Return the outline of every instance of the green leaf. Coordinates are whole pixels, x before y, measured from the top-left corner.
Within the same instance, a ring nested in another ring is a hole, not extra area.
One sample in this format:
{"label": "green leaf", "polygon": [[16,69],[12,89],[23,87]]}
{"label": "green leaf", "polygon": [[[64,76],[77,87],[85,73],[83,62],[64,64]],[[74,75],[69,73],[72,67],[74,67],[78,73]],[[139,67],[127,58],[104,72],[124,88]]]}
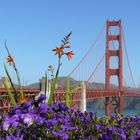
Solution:
{"label": "green leaf", "polygon": [[13,106],[17,105],[16,104],[14,97],[14,96],[11,92],[5,79],[2,79],[2,83],[4,84],[4,88],[5,87],[8,94],[10,98],[11,105]]}
{"label": "green leaf", "polygon": [[83,87],[78,87],[71,89],[70,88],[70,79],[71,78],[67,77],[67,89],[65,97],[66,95],[66,104],[69,108],[71,104],[71,94],[75,93],[76,91],[82,88]]}
{"label": "green leaf", "polygon": [[7,75],[11,85],[15,93],[16,93],[16,90],[13,83],[9,73],[7,68],[4,62],[4,67],[6,74]]}
{"label": "green leaf", "polygon": [[[15,63],[13,60],[13,67],[16,73],[17,78],[18,82],[19,90],[21,87],[20,76]],[[5,47],[9,57],[10,55],[11,57],[11,55],[6,43],[6,39],[5,41]],[[22,94],[22,96],[23,96],[23,95]]]}
{"label": "green leaf", "polygon": [[10,57],[11,55],[7,46],[6,41],[5,39],[5,47],[7,52]]}
{"label": "green leaf", "polygon": [[82,87],[77,87],[75,88],[70,90],[70,92],[71,94],[77,91],[78,90],[82,89]]}
{"label": "green leaf", "polygon": [[52,103],[54,95],[55,88],[56,86],[57,78],[54,78],[52,82],[51,87],[50,96],[48,102],[49,105],[52,105]]}

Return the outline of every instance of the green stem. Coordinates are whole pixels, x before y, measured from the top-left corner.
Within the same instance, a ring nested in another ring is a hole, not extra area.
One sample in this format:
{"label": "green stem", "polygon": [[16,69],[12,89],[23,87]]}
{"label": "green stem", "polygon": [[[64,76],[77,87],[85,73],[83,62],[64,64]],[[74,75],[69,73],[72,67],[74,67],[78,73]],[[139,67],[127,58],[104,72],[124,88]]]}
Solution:
{"label": "green stem", "polygon": [[[21,87],[20,76],[17,68],[16,65],[15,61],[13,61],[13,67],[16,73],[18,83],[18,87],[20,91],[22,97],[23,99],[23,92],[21,91]],[[5,42],[5,47],[7,51],[8,55],[8,56],[12,56],[11,55],[6,43],[6,39]],[[9,78],[9,80],[10,80],[10,79]],[[13,87],[13,86],[12,85],[12,87]]]}
{"label": "green stem", "polygon": [[57,73],[56,71],[55,77],[52,82],[51,86],[50,97],[48,101],[48,104],[51,105],[52,105],[53,97],[54,97],[54,93],[56,85],[58,78],[58,76],[61,64],[61,57],[59,57],[58,64]]}
{"label": "green stem", "polygon": [[61,57],[60,55],[58,62],[58,66],[57,71],[55,77],[56,78],[58,78],[58,76],[61,64]]}
{"label": "green stem", "polygon": [[21,87],[20,76],[18,71],[16,67],[15,68],[16,74],[18,82],[19,90]]}

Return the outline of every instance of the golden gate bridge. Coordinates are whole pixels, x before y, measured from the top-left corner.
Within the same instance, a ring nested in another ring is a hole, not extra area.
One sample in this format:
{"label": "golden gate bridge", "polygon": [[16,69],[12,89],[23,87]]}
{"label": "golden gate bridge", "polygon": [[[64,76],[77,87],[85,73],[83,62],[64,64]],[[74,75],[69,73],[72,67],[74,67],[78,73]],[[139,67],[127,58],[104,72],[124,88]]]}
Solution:
{"label": "golden gate bridge", "polygon": [[[123,31],[122,24],[121,20],[118,21],[106,21],[106,23],[93,44],[85,54],[84,56],[73,70],[69,73],[67,77],[72,77],[78,81],[84,81],[84,88],[81,90],[76,91],[76,92],[71,95],[71,99],[77,106],[79,109],[79,102],[84,102],[84,100],[81,100],[82,93],[84,92],[86,100],[92,100],[98,98],[104,98],[105,100],[105,115],[110,116],[110,114],[114,112],[118,113],[123,112],[123,98],[124,96],[131,97],[136,96],[140,96],[140,92],[136,88],[128,88],[126,84],[126,81],[131,81],[129,80],[125,80],[124,76],[128,73],[123,69],[125,69],[123,61],[123,57],[126,56],[126,63],[128,67],[127,71],[129,72],[129,75],[133,85],[135,87],[135,84],[134,79],[132,73],[131,66],[129,60]],[[66,89],[61,89],[59,88],[55,90],[54,102],[55,101],[62,100],[62,98],[65,94],[66,93]],[[33,89],[24,89],[24,93],[25,93],[33,100],[35,97],[40,91],[40,89],[35,89],[31,88]],[[97,89],[93,88],[96,78],[95,78],[97,73],[100,73],[97,75],[97,79],[104,79],[104,87],[98,88]],[[8,102],[8,97],[5,98],[5,89],[0,89],[0,94],[3,98],[3,101]],[[117,77],[117,81],[113,79],[113,81],[117,82],[117,86],[115,83],[115,87],[114,89],[111,82],[113,76]],[[97,44],[99,43],[102,36],[103,36],[105,40],[105,44]],[[95,47],[99,45],[101,50],[95,51]],[[101,69],[101,71],[98,71],[101,66],[104,62],[104,68]],[[96,60],[99,59],[99,63],[95,64],[94,60]],[[65,81],[64,79],[61,81],[61,85]],[[3,108],[2,103],[1,101],[1,108]],[[94,56],[92,52],[94,49]],[[102,56],[100,57],[101,52],[102,52]],[[106,33],[105,37],[103,34]],[[101,73],[104,72],[103,76]],[[105,46],[107,47],[102,47]],[[114,61],[111,60],[113,59]],[[63,100],[65,103],[64,99]]]}

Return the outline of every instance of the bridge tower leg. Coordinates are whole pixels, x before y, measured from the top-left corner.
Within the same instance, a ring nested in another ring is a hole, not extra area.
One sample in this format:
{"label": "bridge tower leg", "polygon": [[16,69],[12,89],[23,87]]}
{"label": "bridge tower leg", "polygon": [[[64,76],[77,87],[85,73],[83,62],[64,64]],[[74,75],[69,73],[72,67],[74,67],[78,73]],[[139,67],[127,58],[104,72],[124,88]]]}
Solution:
{"label": "bridge tower leg", "polygon": [[[110,116],[111,113],[119,113],[123,111],[123,101],[122,92],[123,88],[122,77],[122,27],[121,20],[117,21],[107,21],[106,24],[106,87],[105,87],[107,92],[111,90],[110,81],[110,77],[113,76],[113,75],[118,77],[118,87],[119,97],[106,97],[105,100],[105,114],[106,116]],[[110,57],[113,57],[116,56],[118,57],[118,68],[110,68]],[[110,41],[118,41],[119,46],[117,50],[114,50],[110,49]],[[109,29],[110,31],[110,27],[116,27],[120,30],[119,31],[118,33],[114,35],[110,34]]]}

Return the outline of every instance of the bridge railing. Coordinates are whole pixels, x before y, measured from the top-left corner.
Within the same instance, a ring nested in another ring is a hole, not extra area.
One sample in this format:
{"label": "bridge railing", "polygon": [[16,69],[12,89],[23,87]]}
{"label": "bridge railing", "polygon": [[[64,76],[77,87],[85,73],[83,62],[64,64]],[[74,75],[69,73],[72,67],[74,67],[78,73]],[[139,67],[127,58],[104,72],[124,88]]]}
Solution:
{"label": "bridge railing", "polygon": [[[79,90],[71,94],[70,98],[71,104],[71,108],[76,109],[78,109],[80,107],[81,97],[81,90]],[[66,95],[65,97],[66,93],[66,90],[58,89],[56,91],[55,89],[54,99],[53,97],[54,102],[59,101],[63,102],[65,105],[66,101]]]}
{"label": "bridge railing", "polygon": [[[0,88],[0,110],[3,109],[9,109],[11,107],[10,104],[10,99],[8,94],[5,88]],[[32,101],[33,100],[34,100],[36,95],[40,92],[40,89],[36,88],[24,88],[26,89],[22,89],[22,90],[24,93],[27,98],[28,96],[28,99]],[[14,90],[12,89],[9,90],[14,94]],[[16,89],[17,92],[21,91],[19,90],[21,89]]]}
{"label": "bridge railing", "polygon": [[[3,109],[9,109],[11,107],[10,104],[10,100],[9,95],[8,95],[6,90],[4,89],[6,88],[0,88],[0,110]],[[77,91],[71,94],[70,98],[71,104],[71,108],[76,109],[80,108],[81,100],[81,90],[77,90]],[[29,98],[30,102],[31,101],[35,100],[35,97],[40,93],[40,89],[36,88],[25,88],[27,89],[22,89],[22,90],[25,94],[25,96]],[[66,99],[65,94],[66,96],[66,90],[62,89],[59,89],[55,90],[55,92],[53,100],[54,102],[59,101],[63,102],[64,104],[66,103]],[[14,95],[14,90],[12,89],[11,90],[11,91]],[[16,89],[17,92],[21,90],[17,89]]]}

